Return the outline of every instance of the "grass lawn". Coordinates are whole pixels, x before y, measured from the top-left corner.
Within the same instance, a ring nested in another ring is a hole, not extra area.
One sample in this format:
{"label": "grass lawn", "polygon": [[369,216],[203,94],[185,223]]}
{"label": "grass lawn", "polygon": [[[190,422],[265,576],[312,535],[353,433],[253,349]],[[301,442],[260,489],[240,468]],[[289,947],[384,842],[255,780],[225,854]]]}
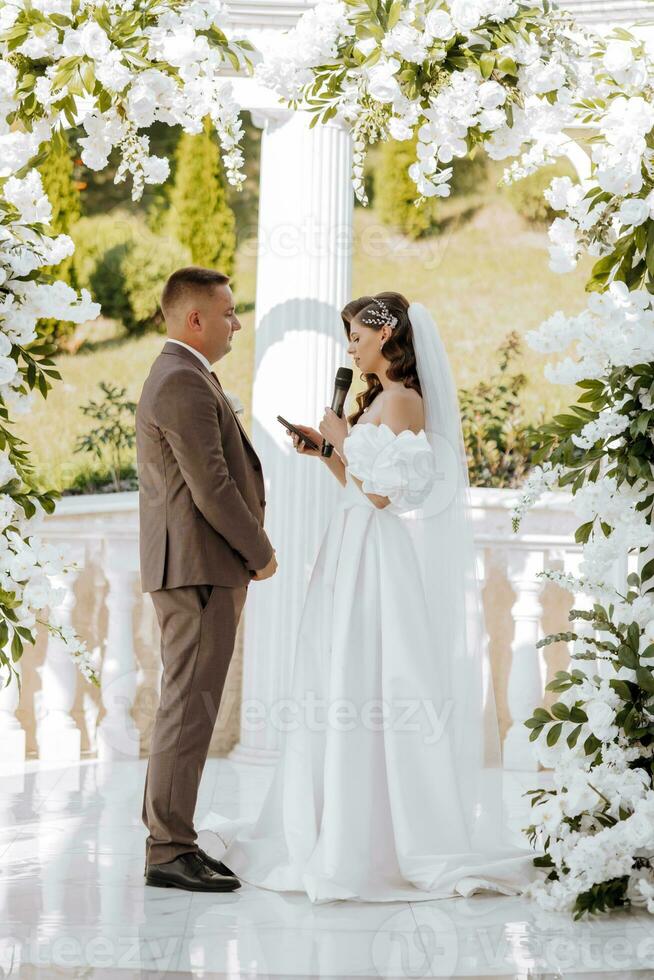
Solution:
{"label": "grass lawn", "polygon": [[[448,351],[458,387],[466,387],[495,372],[497,347],[511,329],[523,334],[560,308],[570,314],[581,310],[585,304],[584,286],[589,270],[588,262],[564,277],[548,271],[546,233],[534,230],[510,208],[499,191],[478,204],[466,198],[466,208],[474,212],[461,220],[461,201],[446,202],[451,220],[439,236],[411,243],[382,227],[372,210],[355,209],[352,296],[392,289],[424,303],[432,310]],[[101,380],[124,386],[130,398],[136,401],[150,366],[164,342],[164,336],[151,334],[135,338],[123,337],[114,329],[114,336],[82,347],[76,355],[62,355],[56,360],[63,377],[45,401],[36,396],[34,410],[17,421],[14,431],[32,446],[39,476],[44,485],[62,490],[81,469],[88,469],[90,457],[72,452],[77,435],[86,433],[91,423],[78,409],[81,404],[100,395],[98,385]],[[541,406],[548,416],[566,407],[575,397],[576,387],[553,386],[542,376],[546,358],[525,346],[524,355],[516,367],[530,376],[524,395],[525,417],[535,419]],[[248,427],[254,352],[254,312],[241,315],[243,329],[236,335],[232,353],[218,365],[223,386],[243,400]],[[237,302],[252,306],[255,294],[256,261],[251,246],[238,256],[234,288]],[[317,420],[302,420],[314,425]]]}

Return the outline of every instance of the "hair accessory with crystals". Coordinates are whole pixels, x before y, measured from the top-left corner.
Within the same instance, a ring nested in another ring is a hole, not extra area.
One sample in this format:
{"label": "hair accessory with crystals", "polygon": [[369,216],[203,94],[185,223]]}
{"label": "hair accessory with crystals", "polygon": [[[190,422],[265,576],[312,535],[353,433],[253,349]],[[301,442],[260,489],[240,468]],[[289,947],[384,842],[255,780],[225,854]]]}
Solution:
{"label": "hair accessory with crystals", "polygon": [[374,301],[380,308],[380,310],[370,309],[366,310],[360,318],[361,322],[365,324],[373,324],[382,326],[387,325],[393,329],[397,324],[398,318],[391,314],[386,304],[380,299],[374,297]]}

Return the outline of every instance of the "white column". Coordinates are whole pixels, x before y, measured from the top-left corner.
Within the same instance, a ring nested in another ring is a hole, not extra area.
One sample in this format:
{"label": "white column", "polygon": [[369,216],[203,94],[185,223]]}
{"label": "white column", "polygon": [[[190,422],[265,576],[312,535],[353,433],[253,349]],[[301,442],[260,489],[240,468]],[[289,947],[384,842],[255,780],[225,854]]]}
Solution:
{"label": "white column", "polygon": [[[350,182],[351,144],[349,134],[336,122],[309,128],[310,114],[274,109],[255,113],[256,124],[265,126],[262,134],[256,306],[256,349],[253,400],[253,440],[262,461],[266,490],[266,530],[276,550],[279,571],[268,581],[250,584],[244,626],[244,658],[240,741],[230,756],[248,761],[272,762],[278,754],[280,735],[271,719],[271,706],[289,694],[297,628],[309,576],[324,531],[342,489],[320,459],[299,457],[276,415],[317,428],[326,405],[330,404],[337,367],[352,365],[346,351],[347,341],[339,311],[350,297],[353,193]],[[257,712],[261,722],[251,723]]]}
{"label": "white column", "polygon": [[102,703],[105,713],[98,727],[97,738],[98,758],[104,761],[125,758],[138,758],[140,751],[140,736],[131,714],[136,694],[137,665],[135,660],[133,615],[136,598],[135,589],[138,573],[137,541],[131,538],[124,540],[118,537],[107,540],[104,570],[108,584],[106,603],[108,612],[107,636],[100,677]]}
{"label": "white column", "polygon": [[[0,665],[0,721],[0,744],[2,748],[0,762],[0,768],[11,768],[24,762],[26,753],[26,734],[15,715],[19,700],[19,693],[18,682],[14,675],[6,687],[9,672],[8,668]],[[21,669],[20,660],[13,667],[20,676]],[[10,658],[11,654],[9,648],[5,652],[6,656]]]}
{"label": "white column", "polygon": [[514,637],[511,645],[512,659],[508,683],[507,698],[512,724],[506,735],[503,748],[504,769],[526,771],[538,771],[538,763],[529,740],[530,732],[523,723],[533,712],[534,708],[542,704],[545,672],[544,662],[535,645],[541,634],[542,606],[540,596],[544,581],[536,575],[544,566],[544,551],[526,548],[511,549],[508,562],[508,577],[516,593],[516,599],[511,610],[514,623]]}
{"label": "white column", "polygon": [[[37,736],[39,759],[66,762],[79,760],[81,755],[81,733],[74,721],[71,714],[77,688],[78,670],[61,638],[55,634],[49,634],[44,662],[40,670],[42,684],[37,712]],[[79,573],[72,571],[52,577],[52,584],[61,594],[61,600],[51,608],[52,619],[57,625],[70,627],[76,602],[74,588]]]}

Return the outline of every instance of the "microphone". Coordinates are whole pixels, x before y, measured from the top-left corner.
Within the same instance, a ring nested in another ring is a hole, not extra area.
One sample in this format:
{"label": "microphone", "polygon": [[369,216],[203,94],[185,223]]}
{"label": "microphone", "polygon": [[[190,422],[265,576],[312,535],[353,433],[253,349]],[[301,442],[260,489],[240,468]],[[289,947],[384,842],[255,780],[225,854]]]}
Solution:
{"label": "microphone", "polygon": [[[344,367],[340,367],[337,371],[334,384],[334,390],[331,408],[339,417],[342,417],[346,397],[352,382],[353,372],[350,368]],[[333,450],[333,446],[324,439],[321,454],[324,457],[331,457]]]}

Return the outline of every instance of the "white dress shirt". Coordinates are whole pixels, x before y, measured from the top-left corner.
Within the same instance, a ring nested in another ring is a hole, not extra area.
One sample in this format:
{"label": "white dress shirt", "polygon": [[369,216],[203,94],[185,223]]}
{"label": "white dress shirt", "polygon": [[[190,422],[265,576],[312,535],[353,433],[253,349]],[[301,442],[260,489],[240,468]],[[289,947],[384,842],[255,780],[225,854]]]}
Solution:
{"label": "white dress shirt", "polygon": [[207,369],[211,373],[212,369],[210,362],[202,353],[186,343],[176,339],[168,338],[166,342],[171,343],[178,344],[193,353]]}

